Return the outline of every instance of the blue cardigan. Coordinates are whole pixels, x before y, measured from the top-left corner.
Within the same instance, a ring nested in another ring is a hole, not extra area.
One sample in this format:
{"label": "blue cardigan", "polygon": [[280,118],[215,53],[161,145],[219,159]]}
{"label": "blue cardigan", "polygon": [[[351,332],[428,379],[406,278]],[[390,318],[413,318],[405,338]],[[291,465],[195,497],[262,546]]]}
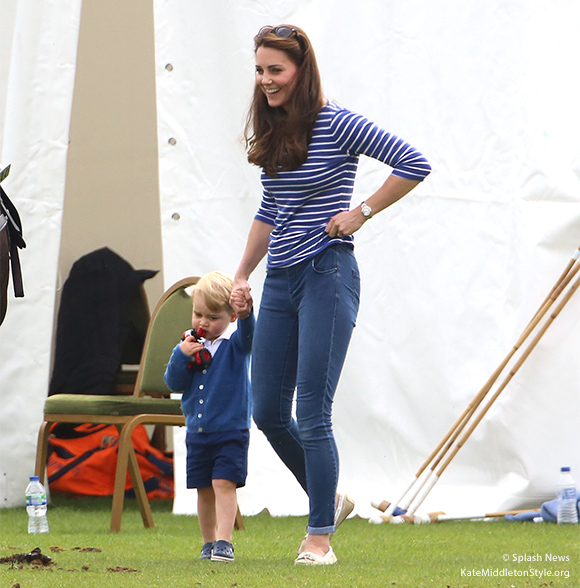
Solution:
{"label": "blue cardigan", "polygon": [[202,371],[198,370],[188,370],[187,366],[191,359],[180,350],[178,345],[174,348],[164,376],[166,384],[173,392],[183,392],[182,401],[182,409],[186,419],[187,433],[213,432],[250,429],[251,423],[251,392],[249,378],[249,363],[255,323],[253,311],[247,319],[238,319],[237,328],[228,339],[222,341],[217,350],[210,366]]}

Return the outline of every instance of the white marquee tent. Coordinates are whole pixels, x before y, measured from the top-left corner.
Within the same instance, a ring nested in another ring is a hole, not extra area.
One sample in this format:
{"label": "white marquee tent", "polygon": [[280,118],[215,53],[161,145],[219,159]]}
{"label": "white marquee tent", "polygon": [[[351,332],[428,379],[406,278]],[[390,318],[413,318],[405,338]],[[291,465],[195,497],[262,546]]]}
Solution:
{"label": "white marquee tent", "polygon": [[[258,171],[247,164],[240,138],[253,83],[252,37],[262,24],[294,23],[307,30],[316,50],[326,94],[408,140],[427,155],[435,171],[414,193],[364,226],[355,237],[363,287],[359,319],[335,403],[335,429],[341,457],[340,487],[356,498],[358,514],[369,516],[371,499],[393,498],[403,491],[422,462],[508,352],[580,243],[580,91],[575,77],[580,6],[575,0],[452,1],[442,4],[416,0],[370,0],[358,4],[345,0],[225,1],[155,0],[151,6],[154,23],[158,183],[163,285],[217,268],[234,272],[260,195]],[[0,165],[12,164],[12,173],[3,185],[21,213],[28,247],[21,254],[26,297],[9,301],[7,318],[0,328],[0,381],[1,507],[22,505],[27,478],[33,470],[36,436],[49,381],[55,310],[61,278],[57,277],[67,171],[67,156],[81,15],[87,14],[92,1],[70,0],[4,0],[0,28]],[[580,297],[572,298],[423,504],[426,510],[483,511],[534,505],[553,497],[559,466],[568,464],[580,473]],[[305,514],[307,501],[258,431],[252,431],[249,484],[239,493],[242,513]],[[354,201],[355,205],[384,181],[386,169],[372,161],[361,161]],[[195,507],[179,479],[176,512],[191,512]],[[262,265],[252,279],[257,303],[263,275]],[[134,1],[116,2],[120,12]],[[138,193],[130,202],[138,211]]]}

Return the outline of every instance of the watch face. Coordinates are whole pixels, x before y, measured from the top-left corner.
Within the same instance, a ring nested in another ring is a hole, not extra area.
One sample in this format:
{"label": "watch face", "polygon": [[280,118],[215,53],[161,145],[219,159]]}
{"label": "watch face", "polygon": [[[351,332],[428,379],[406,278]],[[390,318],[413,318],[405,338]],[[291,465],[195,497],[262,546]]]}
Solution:
{"label": "watch face", "polygon": [[361,206],[361,211],[364,217],[369,218],[372,216],[372,210],[367,204],[363,203]]}

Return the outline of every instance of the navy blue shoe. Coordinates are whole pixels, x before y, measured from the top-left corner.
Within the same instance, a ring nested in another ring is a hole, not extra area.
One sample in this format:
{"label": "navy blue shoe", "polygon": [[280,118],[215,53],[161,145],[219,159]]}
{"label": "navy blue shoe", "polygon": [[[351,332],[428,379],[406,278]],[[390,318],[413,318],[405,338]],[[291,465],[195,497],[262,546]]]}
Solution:
{"label": "navy blue shoe", "polygon": [[234,551],[233,545],[229,542],[224,540],[219,540],[214,543],[211,555],[211,561],[226,561],[226,562],[235,560]]}
{"label": "navy blue shoe", "polygon": [[213,545],[215,544],[208,542],[203,545],[199,559],[211,559]]}

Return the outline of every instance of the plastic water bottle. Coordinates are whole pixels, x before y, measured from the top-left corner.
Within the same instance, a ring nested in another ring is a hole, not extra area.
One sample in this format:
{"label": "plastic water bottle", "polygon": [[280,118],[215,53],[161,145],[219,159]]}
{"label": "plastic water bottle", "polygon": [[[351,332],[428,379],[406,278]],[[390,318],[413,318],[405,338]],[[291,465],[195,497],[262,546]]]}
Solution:
{"label": "plastic water bottle", "polygon": [[30,481],[26,489],[26,507],[29,518],[28,525],[28,533],[45,533],[49,531],[47,516],[47,502],[46,491],[38,476],[31,476]]}
{"label": "plastic water bottle", "polygon": [[570,472],[570,466],[562,467],[558,483],[557,524],[578,524],[577,500],[575,483]]}

